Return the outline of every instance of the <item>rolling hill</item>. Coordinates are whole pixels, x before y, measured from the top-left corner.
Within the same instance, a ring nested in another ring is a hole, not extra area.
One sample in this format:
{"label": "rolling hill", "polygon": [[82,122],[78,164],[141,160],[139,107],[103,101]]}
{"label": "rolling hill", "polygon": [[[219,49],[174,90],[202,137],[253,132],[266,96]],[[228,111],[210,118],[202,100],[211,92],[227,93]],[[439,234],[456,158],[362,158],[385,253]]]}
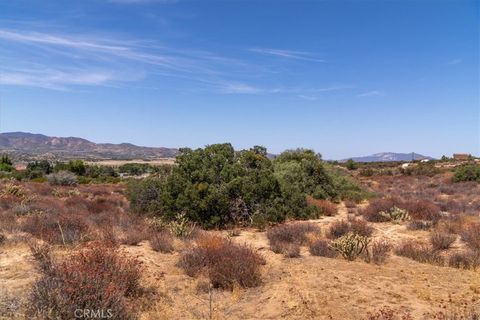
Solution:
{"label": "rolling hill", "polygon": [[172,148],[158,148],[138,146],[127,143],[116,144],[106,143],[95,143],[85,139],[74,137],[52,137],[40,134],[36,134],[21,132],[9,132],[7,133],[0,133],[0,152],[8,153],[13,157],[21,160],[32,159],[57,159],[62,160],[78,158],[89,160],[116,159],[122,160],[139,159],[150,160],[148,159],[170,158],[174,157],[178,153],[178,149]]}

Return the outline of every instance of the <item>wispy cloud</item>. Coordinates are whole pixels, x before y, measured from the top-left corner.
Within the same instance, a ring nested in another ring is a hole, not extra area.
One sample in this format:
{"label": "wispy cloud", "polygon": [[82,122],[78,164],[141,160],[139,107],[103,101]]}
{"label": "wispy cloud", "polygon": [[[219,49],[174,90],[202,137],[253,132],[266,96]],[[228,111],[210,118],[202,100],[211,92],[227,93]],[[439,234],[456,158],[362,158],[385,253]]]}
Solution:
{"label": "wispy cloud", "polygon": [[314,96],[306,95],[300,94],[302,95],[298,95],[298,97],[305,100],[312,101],[318,100],[318,97]]}
{"label": "wispy cloud", "polygon": [[380,96],[384,96],[385,94],[385,93],[375,90],[371,91],[369,91],[362,93],[358,94],[357,97],[367,97]]}
{"label": "wispy cloud", "polygon": [[[97,37],[84,37],[76,35],[57,34],[0,29],[0,40],[9,42],[13,45],[10,54],[10,62],[17,66],[16,70],[2,74],[2,84],[32,86],[54,89],[77,84],[96,85],[105,85],[115,81],[120,81],[131,78],[136,79],[146,75],[140,65],[148,65],[149,73],[155,73],[184,78],[214,86],[219,83],[223,83],[222,77],[224,73],[233,74],[247,73],[249,69],[243,62],[202,51],[173,49],[151,41],[134,41],[126,39],[108,39]],[[18,64],[29,58],[40,65],[37,71],[32,72]],[[20,51],[31,56],[25,59],[16,59]],[[81,75],[77,69],[72,73],[72,66],[81,65]],[[118,70],[122,70],[130,75],[118,77]],[[51,63],[52,56],[58,58],[55,63]],[[253,92],[244,87],[243,92]],[[70,80],[77,78],[81,81]],[[103,70],[100,74],[97,69]],[[237,91],[243,91],[240,87]],[[100,78],[99,74],[105,75]]]}
{"label": "wispy cloud", "polygon": [[255,87],[251,85],[243,83],[228,83],[230,84],[225,84],[225,86],[221,89],[224,93],[233,94],[257,94],[266,92],[266,91],[257,87]]}
{"label": "wispy cloud", "polygon": [[448,62],[447,61],[447,65],[457,65],[461,63],[462,63],[462,59],[458,58],[452,60]]}
{"label": "wispy cloud", "polygon": [[[26,86],[57,90],[69,90],[77,86],[121,86],[122,82],[142,80],[150,76],[154,77],[173,78],[194,83],[193,91],[204,90],[224,94],[290,94],[308,99],[320,94],[353,88],[347,85],[337,85],[318,87],[297,86],[290,83],[269,85],[267,77],[273,73],[253,60],[242,60],[203,50],[193,49],[179,49],[154,41],[92,35],[86,36],[81,34],[44,32],[21,29],[0,29],[0,42],[7,45],[0,46],[0,62],[3,68],[0,78],[0,84],[16,86]],[[321,62],[308,52],[266,49],[251,49],[257,52],[286,58]]]}
{"label": "wispy cloud", "polygon": [[325,60],[317,58],[311,53],[309,52],[302,51],[284,50],[280,49],[262,48],[251,48],[250,51],[266,55],[270,55],[279,57],[283,58],[300,60],[316,62],[326,62]]}

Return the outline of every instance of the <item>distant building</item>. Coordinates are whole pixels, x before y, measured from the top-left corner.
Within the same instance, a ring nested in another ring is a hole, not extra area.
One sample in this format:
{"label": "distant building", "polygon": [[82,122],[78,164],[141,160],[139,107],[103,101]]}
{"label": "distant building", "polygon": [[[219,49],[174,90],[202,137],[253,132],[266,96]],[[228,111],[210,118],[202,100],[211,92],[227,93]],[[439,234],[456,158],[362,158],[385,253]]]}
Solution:
{"label": "distant building", "polygon": [[458,154],[453,154],[453,159],[456,160],[469,160],[471,156],[470,154],[462,153],[456,153]]}

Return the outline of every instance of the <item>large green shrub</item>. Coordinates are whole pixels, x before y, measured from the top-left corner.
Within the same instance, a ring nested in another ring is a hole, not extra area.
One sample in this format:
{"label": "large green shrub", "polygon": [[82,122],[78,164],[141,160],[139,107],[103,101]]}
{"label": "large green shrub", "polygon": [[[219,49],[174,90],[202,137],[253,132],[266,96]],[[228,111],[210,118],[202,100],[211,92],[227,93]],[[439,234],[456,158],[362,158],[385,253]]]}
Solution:
{"label": "large green shrub", "polygon": [[480,165],[476,164],[465,164],[467,165],[463,165],[456,168],[454,173],[453,180],[455,182],[469,181],[473,181],[480,182]]}
{"label": "large green shrub", "polygon": [[346,192],[354,192],[356,187],[349,186],[349,180],[333,171],[328,173],[320,157],[310,150],[298,150],[284,152],[273,161],[269,159],[265,148],[256,146],[251,149],[235,152],[231,144],[215,144],[198,150],[181,149],[169,176],[158,179],[148,179],[141,181],[131,182],[127,193],[133,210],[140,213],[148,213],[160,216],[166,220],[173,220],[178,213],[183,213],[185,217],[206,227],[220,226],[228,224],[255,224],[260,216],[264,221],[279,222],[286,218],[303,219],[314,217],[318,214],[316,207],[307,205],[306,194],[321,199],[331,199],[342,198]]}

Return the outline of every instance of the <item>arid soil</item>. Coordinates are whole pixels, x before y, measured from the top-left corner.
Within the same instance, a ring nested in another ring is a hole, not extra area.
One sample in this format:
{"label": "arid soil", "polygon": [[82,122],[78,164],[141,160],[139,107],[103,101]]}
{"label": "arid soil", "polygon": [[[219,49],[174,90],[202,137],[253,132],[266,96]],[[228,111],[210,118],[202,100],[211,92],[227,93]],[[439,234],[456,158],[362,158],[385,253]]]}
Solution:
{"label": "arid soil", "polygon": [[[144,270],[143,283],[157,290],[154,297],[142,302],[145,306],[139,318],[144,319],[357,319],[366,318],[369,312],[374,312],[386,305],[398,311],[409,312],[414,319],[429,319],[428,314],[441,310],[441,303],[453,299],[453,304],[480,298],[480,272],[435,266],[392,255],[384,265],[369,264],[361,260],[350,262],[339,258],[335,259],[311,256],[306,248],[302,248],[301,257],[293,260],[270,251],[266,233],[244,228],[233,241],[247,244],[263,255],[267,262],[262,271],[263,278],[261,287],[246,289],[235,288],[232,292],[204,288],[206,280],[191,278],[176,266],[181,250],[187,245],[177,239],[175,245],[177,250],[171,254],[164,254],[153,251],[147,240],[136,246],[123,246],[123,249],[143,262]],[[10,298],[10,303],[15,303],[16,298],[23,301],[37,275],[27,244],[20,242],[0,247],[0,264],[1,294]],[[408,238],[426,238],[428,231],[408,231],[404,224],[376,223],[374,237],[383,237],[395,242]],[[342,205],[337,216],[312,221],[325,230],[330,223],[347,217],[347,209]],[[57,253],[62,254],[63,249],[59,248]]]}

